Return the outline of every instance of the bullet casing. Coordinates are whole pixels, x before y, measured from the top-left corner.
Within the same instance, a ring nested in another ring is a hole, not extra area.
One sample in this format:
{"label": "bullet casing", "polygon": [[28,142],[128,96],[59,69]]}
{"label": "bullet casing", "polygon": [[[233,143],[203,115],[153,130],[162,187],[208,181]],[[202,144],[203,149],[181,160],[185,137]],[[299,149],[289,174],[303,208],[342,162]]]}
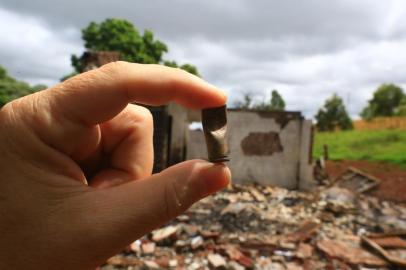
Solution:
{"label": "bullet casing", "polygon": [[210,162],[218,163],[223,162],[229,161],[229,151],[227,139],[227,123],[226,106],[212,108],[202,109],[202,119],[203,129],[205,137],[208,154],[208,158]]}

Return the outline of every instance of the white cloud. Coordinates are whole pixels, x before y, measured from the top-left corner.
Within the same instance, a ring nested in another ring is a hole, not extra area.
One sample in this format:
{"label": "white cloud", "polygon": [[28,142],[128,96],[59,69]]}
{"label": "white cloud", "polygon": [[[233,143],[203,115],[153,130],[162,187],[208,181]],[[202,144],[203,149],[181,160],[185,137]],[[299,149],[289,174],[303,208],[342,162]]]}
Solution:
{"label": "white cloud", "polygon": [[33,83],[43,83],[49,85],[56,83],[58,79],[72,71],[70,64],[70,54],[80,52],[81,48],[74,42],[79,34],[76,29],[66,29],[57,32],[51,31],[49,27],[43,22],[37,18],[18,14],[0,8],[0,16],[2,23],[0,23],[0,34],[3,38],[0,44],[0,64],[5,66],[14,77]]}

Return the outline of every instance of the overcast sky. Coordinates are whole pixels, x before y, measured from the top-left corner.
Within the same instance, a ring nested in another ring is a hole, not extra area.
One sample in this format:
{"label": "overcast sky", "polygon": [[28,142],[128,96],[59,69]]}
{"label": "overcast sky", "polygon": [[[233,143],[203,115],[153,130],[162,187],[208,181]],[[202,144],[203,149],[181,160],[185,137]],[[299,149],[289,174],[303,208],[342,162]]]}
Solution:
{"label": "overcast sky", "polygon": [[151,29],[157,37],[168,45],[170,51],[163,58],[181,63],[187,62],[197,66],[204,79],[228,91],[230,104],[247,92],[253,93],[258,101],[268,98],[270,90],[277,89],[285,99],[288,110],[300,110],[308,117],[312,117],[327,97],[336,92],[343,98],[352,116],[356,116],[371,97],[374,90],[382,83],[395,83],[406,89],[406,1],[398,0],[305,0],[285,0],[281,1],[261,0],[236,0],[232,1],[210,0],[201,1],[183,0],[118,0],[114,1],[78,0],[62,1],[52,0],[0,0],[0,64],[6,67],[13,76],[31,83],[44,83],[50,86],[58,82],[59,78],[71,72],[70,55],[83,53],[83,46],[80,30],[93,20],[99,22],[110,17],[127,19],[142,31],[146,28]]}

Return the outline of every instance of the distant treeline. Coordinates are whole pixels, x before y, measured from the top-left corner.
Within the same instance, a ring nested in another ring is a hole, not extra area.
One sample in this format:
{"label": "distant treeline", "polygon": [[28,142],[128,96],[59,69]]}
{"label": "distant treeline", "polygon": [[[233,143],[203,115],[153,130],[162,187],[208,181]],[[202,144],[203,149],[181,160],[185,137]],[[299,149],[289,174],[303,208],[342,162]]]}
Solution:
{"label": "distant treeline", "polygon": [[[323,131],[346,130],[354,129],[354,124],[358,124],[356,128],[363,126],[368,126],[372,128],[374,126],[388,126],[392,127],[396,125],[400,127],[404,124],[393,124],[396,123],[404,123],[394,118],[392,121],[386,120],[377,120],[367,125],[367,122],[362,122],[357,121],[353,123],[349,115],[344,102],[342,98],[336,94],[334,94],[325,101],[324,105],[320,108],[315,116],[317,131]],[[394,84],[381,84],[375,91],[371,100],[369,100],[367,106],[361,111],[360,115],[364,120],[369,121],[381,117],[401,117],[406,117],[406,95],[401,87]],[[242,100],[235,102],[234,106],[238,108],[247,109],[276,110],[280,110],[285,108],[285,103],[282,97],[277,90],[273,90],[269,101],[263,102],[259,104],[252,103],[253,98],[251,93],[245,93]],[[375,124],[379,122],[380,124]]]}

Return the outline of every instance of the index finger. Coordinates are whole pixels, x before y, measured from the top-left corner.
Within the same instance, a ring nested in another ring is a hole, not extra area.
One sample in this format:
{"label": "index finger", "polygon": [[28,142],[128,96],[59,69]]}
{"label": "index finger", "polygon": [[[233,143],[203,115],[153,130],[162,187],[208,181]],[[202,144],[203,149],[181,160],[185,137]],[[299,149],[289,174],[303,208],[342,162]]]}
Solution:
{"label": "index finger", "polygon": [[226,95],[219,89],[197,77],[182,70],[158,65],[145,65],[119,61],[108,64],[100,68],[76,76],[49,90],[51,106],[55,107],[59,113],[63,114],[70,118],[89,124],[97,124],[108,120],[112,118],[125,108],[128,103],[135,102],[147,105],[162,105],[172,101],[191,109],[199,109],[224,105],[226,101]]}

